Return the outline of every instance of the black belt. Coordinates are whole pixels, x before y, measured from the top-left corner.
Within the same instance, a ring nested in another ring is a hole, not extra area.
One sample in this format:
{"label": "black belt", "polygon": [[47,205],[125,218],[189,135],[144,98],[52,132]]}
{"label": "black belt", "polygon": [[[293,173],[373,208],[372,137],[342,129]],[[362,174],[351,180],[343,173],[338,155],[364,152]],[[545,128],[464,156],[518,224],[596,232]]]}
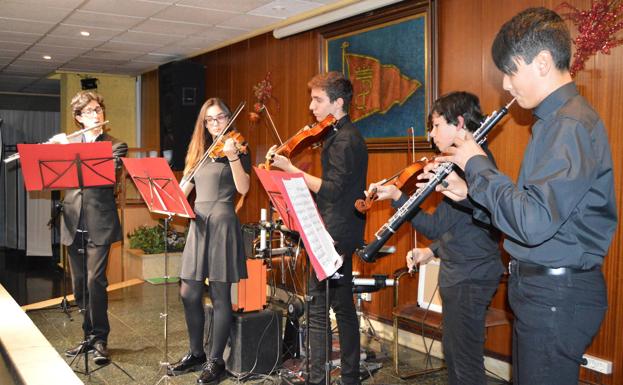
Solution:
{"label": "black belt", "polygon": [[589,269],[580,269],[568,267],[563,267],[555,268],[534,264],[522,262],[515,260],[511,260],[508,266],[509,274],[514,275],[527,277],[528,276],[559,276],[584,273],[594,271],[599,269],[599,265]]}

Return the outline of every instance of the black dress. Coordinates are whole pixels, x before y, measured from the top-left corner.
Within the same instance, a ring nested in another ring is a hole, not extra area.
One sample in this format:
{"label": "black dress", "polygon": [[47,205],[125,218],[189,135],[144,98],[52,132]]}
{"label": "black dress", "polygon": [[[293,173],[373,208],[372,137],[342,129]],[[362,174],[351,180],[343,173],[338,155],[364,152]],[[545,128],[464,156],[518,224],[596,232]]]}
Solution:
{"label": "black dress", "polygon": [[[204,281],[207,277],[210,281],[229,282],[236,282],[247,277],[243,240],[239,220],[234,210],[235,198],[237,194],[230,165],[227,158],[223,157],[206,163],[199,169],[194,178],[196,197],[194,209],[196,217],[191,222],[182,258],[182,265],[180,275],[181,279]],[[251,168],[248,154],[240,154],[240,160],[247,174]]]}

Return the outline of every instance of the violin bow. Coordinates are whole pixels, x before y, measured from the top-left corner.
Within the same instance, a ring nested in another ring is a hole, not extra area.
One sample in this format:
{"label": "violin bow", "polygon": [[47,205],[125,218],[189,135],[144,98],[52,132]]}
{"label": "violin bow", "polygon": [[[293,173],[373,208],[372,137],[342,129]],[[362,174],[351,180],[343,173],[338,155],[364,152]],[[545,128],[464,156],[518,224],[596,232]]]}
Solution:
{"label": "violin bow", "polygon": [[[408,147],[410,142],[410,149],[408,148],[408,152],[412,153],[411,154],[411,163],[415,163],[416,154],[415,153],[415,135],[413,126],[411,126],[408,130],[410,134],[408,143]],[[417,232],[415,228],[413,226],[412,231],[413,229],[413,235],[411,241],[411,250],[418,247],[417,246]],[[412,272],[417,271],[418,266],[414,266]],[[409,155],[408,153],[407,156]]]}
{"label": "violin bow", "polygon": [[271,115],[266,105],[264,103],[262,106],[262,110],[266,112],[268,118],[270,123],[270,127],[272,128],[273,132],[276,136],[279,142],[279,146],[283,145],[283,142],[277,130]]}

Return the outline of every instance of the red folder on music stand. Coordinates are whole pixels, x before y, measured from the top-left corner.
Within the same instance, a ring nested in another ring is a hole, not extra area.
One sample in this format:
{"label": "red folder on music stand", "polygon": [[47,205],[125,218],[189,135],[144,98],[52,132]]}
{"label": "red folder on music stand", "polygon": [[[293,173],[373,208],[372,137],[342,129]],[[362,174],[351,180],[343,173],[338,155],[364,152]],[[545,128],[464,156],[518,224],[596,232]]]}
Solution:
{"label": "red folder on music stand", "polygon": [[278,178],[290,178],[294,176],[300,176],[297,174],[292,174],[281,171],[260,169],[260,168],[254,166],[253,168],[261,183],[267,193],[272,204],[279,214],[280,215],[284,225],[288,228],[293,230],[298,231],[297,225],[291,212],[288,207],[281,190],[277,183]]}
{"label": "red folder on music stand", "polygon": [[112,186],[115,182],[115,170],[112,153],[112,143],[107,141],[89,143],[55,144],[17,144],[21,160],[22,170],[27,191],[54,190]]}
{"label": "red folder on music stand", "polygon": [[123,163],[142,197],[151,212],[162,214],[173,215],[189,218],[195,218],[195,215],[166,160],[163,158],[122,158]]}
{"label": "red folder on music stand", "polygon": [[[336,251],[332,243],[323,242],[331,237],[324,227],[321,218],[311,229],[304,226],[300,223],[307,219],[297,215],[296,209],[288,194],[286,184],[291,180],[302,179],[304,175],[261,169],[254,167],[255,172],[267,192],[272,203],[280,215],[286,227],[296,230],[300,235],[303,241],[312,266],[319,281],[332,276],[341,266],[343,261]],[[305,212],[303,216],[319,216],[314,202],[306,206],[312,209]],[[308,202],[312,199],[306,186],[304,188],[305,195],[301,196]],[[304,202],[298,206],[305,206]]]}

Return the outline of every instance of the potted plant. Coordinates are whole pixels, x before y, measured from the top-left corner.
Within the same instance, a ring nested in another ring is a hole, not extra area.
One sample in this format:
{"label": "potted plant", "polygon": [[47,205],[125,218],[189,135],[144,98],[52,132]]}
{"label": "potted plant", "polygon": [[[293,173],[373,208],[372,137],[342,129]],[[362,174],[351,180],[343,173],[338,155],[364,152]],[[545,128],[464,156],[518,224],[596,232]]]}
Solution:
{"label": "potted plant", "polygon": [[[160,283],[163,279],[164,275],[164,247],[165,243],[164,228],[163,223],[153,226],[147,226],[143,225],[136,228],[132,232],[128,234],[129,245],[130,249],[127,250],[128,260],[128,266],[127,270],[130,277],[137,277],[148,281]],[[173,228],[169,228],[166,237],[167,242],[168,270],[167,272],[170,277],[176,276],[179,271],[181,259],[181,252],[184,248],[186,237],[186,232],[181,232]]]}
{"label": "potted plant", "polygon": [[[133,232],[128,234],[128,238],[130,242],[130,248],[136,249],[140,249],[147,254],[153,254],[164,253],[164,226],[161,224],[153,226],[138,226]],[[170,227],[167,232],[167,251],[170,252],[182,251],[185,245],[186,233],[184,232],[180,232]]]}

